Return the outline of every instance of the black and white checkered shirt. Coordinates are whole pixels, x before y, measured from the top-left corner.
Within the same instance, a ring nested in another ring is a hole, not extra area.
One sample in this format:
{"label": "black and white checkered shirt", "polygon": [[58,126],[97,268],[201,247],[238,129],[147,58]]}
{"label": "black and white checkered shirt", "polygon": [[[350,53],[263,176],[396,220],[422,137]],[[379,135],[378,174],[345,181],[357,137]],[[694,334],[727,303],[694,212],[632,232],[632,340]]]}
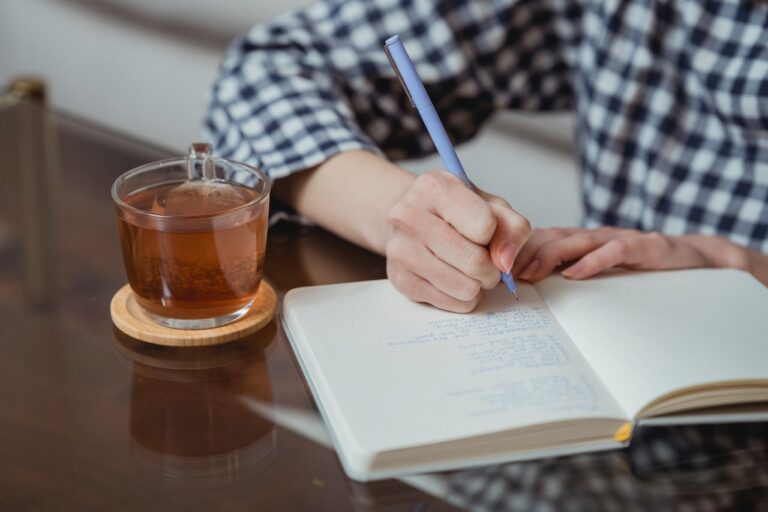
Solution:
{"label": "black and white checkered shirt", "polygon": [[768,2],[753,0],[609,0],[326,0],[302,11],[285,15],[235,41],[224,59],[206,122],[210,137],[221,155],[260,166],[275,179],[316,165],[342,151],[367,148],[395,160],[422,156],[435,150],[416,112],[410,107],[381,46],[392,33],[401,35],[453,141],[457,143],[471,138],[495,110],[506,109],[533,111],[575,109],[586,226],[611,225],[677,234],[689,232],[726,235],[737,242],[768,252]]}

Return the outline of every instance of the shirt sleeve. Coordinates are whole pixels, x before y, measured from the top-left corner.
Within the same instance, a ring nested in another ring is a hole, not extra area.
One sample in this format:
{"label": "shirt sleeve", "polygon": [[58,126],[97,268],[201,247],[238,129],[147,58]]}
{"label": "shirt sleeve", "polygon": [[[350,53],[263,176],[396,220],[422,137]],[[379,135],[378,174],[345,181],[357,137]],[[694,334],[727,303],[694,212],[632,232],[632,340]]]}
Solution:
{"label": "shirt sleeve", "polygon": [[383,49],[383,40],[399,33],[454,144],[471,138],[494,111],[505,107],[526,110],[549,110],[569,108],[572,96],[568,53],[575,50],[577,9],[568,0],[504,0],[326,0],[257,27],[231,44],[221,65],[220,74],[214,86],[206,122],[207,135],[220,155],[258,166],[275,179],[317,165],[343,151],[363,148],[395,160],[419,157],[435,152],[430,138],[396,78]]}

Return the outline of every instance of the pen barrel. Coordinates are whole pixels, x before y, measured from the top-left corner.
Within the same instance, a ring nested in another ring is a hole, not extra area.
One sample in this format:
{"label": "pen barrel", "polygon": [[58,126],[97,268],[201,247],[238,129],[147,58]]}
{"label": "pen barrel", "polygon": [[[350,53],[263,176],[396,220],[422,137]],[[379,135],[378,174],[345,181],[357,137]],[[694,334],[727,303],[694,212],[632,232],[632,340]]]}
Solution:
{"label": "pen barrel", "polygon": [[397,35],[386,41],[385,49],[396,74],[401,81],[405,90],[414,106],[418,111],[448,172],[462,180],[468,188],[474,189],[468,178],[429,96],[404,46]]}
{"label": "pen barrel", "polygon": [[431,100],[403,44],[398,38],[390,44],[387,44],[385,48],[392,64],[394,70],[401,82],[412,103],[418,110],[432,106]]}
{"label": "pen barrel", "polygon": [[468,188],[472,189],[474,188],[467,176],[444,127],[434,106],[430,104],[429,106],[418,110],[421,117],[433,141],[447,171],[462,180]]}

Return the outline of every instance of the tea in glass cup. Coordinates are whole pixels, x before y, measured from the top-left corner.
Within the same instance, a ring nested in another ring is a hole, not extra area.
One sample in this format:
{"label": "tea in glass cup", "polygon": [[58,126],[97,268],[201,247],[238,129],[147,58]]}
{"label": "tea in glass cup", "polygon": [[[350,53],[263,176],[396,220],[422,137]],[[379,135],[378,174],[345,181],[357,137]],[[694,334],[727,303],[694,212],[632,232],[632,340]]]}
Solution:
{"label": "tea in glass cup", "polygon": [[152,163],[130,171],[117,179],[112,189],[127,276],[136,301],[154,321],[165,326],[187,329],[200,329],[220,326],[241,318],[251,308],[262,278],[267,233],[270,181],[262,171],[247,165],[211,156],[209,144],[196,144],[191,147],[189,156]]}

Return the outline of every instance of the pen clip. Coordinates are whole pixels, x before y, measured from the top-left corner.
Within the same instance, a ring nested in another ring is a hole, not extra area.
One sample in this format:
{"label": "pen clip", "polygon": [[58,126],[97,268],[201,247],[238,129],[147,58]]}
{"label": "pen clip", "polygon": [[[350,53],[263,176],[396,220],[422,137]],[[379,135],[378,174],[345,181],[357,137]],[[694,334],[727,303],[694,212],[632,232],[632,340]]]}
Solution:
{"label": "pen clip", "polygon": [[394,71],[396,76],[400,82],[410,102],[412,107],[415,108],[416,106],[410,91],[400,72],[398,67],[395,62],[393,58],[388,45],[384,45],[384,49],[392,68]]}

